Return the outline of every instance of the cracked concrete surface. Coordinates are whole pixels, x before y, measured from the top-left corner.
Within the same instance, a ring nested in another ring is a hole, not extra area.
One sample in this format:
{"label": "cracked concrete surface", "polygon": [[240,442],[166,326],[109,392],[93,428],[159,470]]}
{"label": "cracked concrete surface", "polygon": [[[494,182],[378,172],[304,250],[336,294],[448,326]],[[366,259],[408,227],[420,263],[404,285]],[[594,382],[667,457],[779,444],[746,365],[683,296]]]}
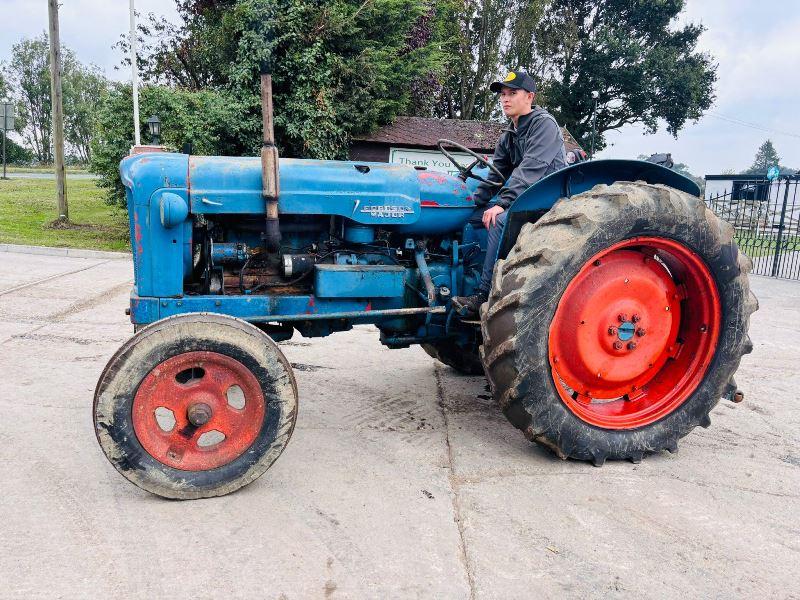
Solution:
{"label": "cracked concrete surface", "polygon": [[92,428],[91,403],[95,382],[107,360],[132,331],[123,313],[132,276],[129,261],[0,252],[0,573],[0,597],[41,598],[131,597],[260,598],[540,598],[799,597],[795,573],[800,557],[800,411],[795,394],[800,385],[800,283],[752,277],[762,308],[752,317],[753,354],[745,358],[736,380],[747,396],[741,405],[722,402],[712,413],[712,428],[698,429],[681,441],[679,453],[650,456],[640,464],[611,462],[602,467],[558,459],[531,444],[505,421],[490,399],[483,377],[460,377],[416,348],[390,351],[380,346],[376,330],[363,326],[322,339],[295,338],[280,345],[295,369],[301,398],[297,428],[287,450],[267,474],[240,492],[221,498],[189,502],[164,501],[138,489],[119,476],[99,451]]}

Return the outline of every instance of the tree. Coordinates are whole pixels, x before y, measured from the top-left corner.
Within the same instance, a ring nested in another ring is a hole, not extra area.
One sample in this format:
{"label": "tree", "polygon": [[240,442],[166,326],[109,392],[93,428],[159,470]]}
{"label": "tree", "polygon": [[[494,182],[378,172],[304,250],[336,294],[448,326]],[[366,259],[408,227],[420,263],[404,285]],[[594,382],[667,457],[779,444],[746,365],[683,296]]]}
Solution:
{"label": "tree", "polygon": [[[146,119],[153,114],[158,115],[164,125],[162,129],[162,144],[180,150],[185,143],[192,142],[194,153],[233,155],[238,154],[239,140],[243,135],[242,127],[250,127],[239,118],[247,108],[232,95],[212,90],[198,91],[178,90],[163,86],[148,85],[140,88],[140,131],[146,131]],[[95,117],[95,133],[92,139],[90,170],[100,176],[99,185],[107,190],[107,203],[125,206],[125,191],[119,176],[119,163],[127,154],[134,141],[131,125],[132,105],[132,86],[116,83],[104,92]]]}
{"label": "tree", "polygon": [[[49,43],[47,34],[43,33],[36,38],[24,39],[13,45],[11,59],[3,68],[11,84],[11,96],[17,103],[18,128],[26,145],[33,151],[35,159],[41,163],[52,163],[52,128],[49,59]],[[71,50],[62,46],[62,77],[66,141],[72,151],[83,160],[88,160],[92,127],[92,115],[102,92],[107,85],[107,81],[96,67],[82,65]]]}
{"label": "tree", "polygon": [[605,146],[603,133],[629,124],[642,123],[649,132],[657,131],[659,119],[666,121],[668,132],[676,136],[687,121],[698,119],[714,100],[713,86],[716,80],[716,69],[711,56],[696,50],[699,37],[704,30],[703,26],[691,24],[680,26],[675,21],[684,8],[685,0],[550,0],[536,26],[530,29],[530,37],[519,41],[506,58],[506,64],[526,67],[542,84],[541,98],[557,119],[585,146],[590,139],[593,108],[592,91],[598,91],[596,148],[601,149]]}
{"label": "tree", "polygon": [[[6,139],[6,160],[8,164],[26,165],[31,163],[33,160],[33,153],[28,149],[20,145],[10,138]],[[2,139],[2,133],[0,133],[0,144]]]}
{"label": "tree", "polygon": [[[47,35],[43,33],[34,39],[24,39],[12,46],[12,54],[6,70],[10,77],[17,101],[17,113],[23,138],[28,146],[32,149],[37,160],[46,163],[52,162],[51,139],[52,122],[50,100],[49,47]],[[72,53],[64,49],[63,58],[65,65],[73,59]]]}
{"label": "tree", "polygon": [[[768,139],[760,146],[756,153],[753,164],[745,171],[745,174],[753,174],[766,175],[767,171],[773,166],[779,166],[780,162],[780,158],[771,141]],[[785,168],[779,167],[782,173],[788,170]]]}
{"label": "tree", "polygon": [[108,82],[104,75],[95,67],[87,67],[75,61],[65,73],[63,80],[63,88],[65,120],[65,140],[82,163],[89,163],[91,158],[91,140],[94,127],[95,113],[99,105],[103,93],[108,86]]}
{"label": "tree", "polygon": [[351,135],[388,123],[408,108],[412,100],[412,83],[441,69],[441,56],[430,39],[414,40],[414,26],[429,16],[428,0],[333,0],[322,3],[317,0],[177,0],[181,23],[175,27],[153,16],[139,29],[142,39],[141,70],[144,81],[185,87],[190,90],[211,89],[241,100],[243,109],[237,153],[254,153],[260,144],[259,66],[269,58],[273,71],[276,139],[282,154],[320,158],[344,158]]}
{"label": "tree", "polygon": [[520,56],[529,54],[529,46],[525,43],[532,37],[531,28],[538,22],[546,0],[440,0],[436,2],[435,21],[431,29],[434,43],[442,48],[446,56],[444,72],[437,83],[431,77],[425,91],[435,100],[427,109],[415,111],[417,115],[467,119],[488,119],[499,116],[499,107],[494,94],[489,91],[489,85],[500,75],[512,56],[514,61]]}
{"label": "tree", "polygon": [[9,87],[4,74],[2,70],[0,70],[0,100],[5,100],[9,93]]}

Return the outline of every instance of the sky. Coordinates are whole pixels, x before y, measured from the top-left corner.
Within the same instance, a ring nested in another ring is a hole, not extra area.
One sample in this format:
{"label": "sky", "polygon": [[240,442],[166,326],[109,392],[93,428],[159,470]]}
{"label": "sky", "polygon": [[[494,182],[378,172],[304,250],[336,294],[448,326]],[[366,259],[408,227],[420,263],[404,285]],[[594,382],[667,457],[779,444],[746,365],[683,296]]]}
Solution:
{"label": "sky", "polygon": [[[698,122],[688,124],[675,139],[663,129],[654,135],[644,135],[641,126],[627,126],[606,135],[609,145],[597,158],[634,158],[641,154],[670,152],[676,162],[686,163],[695,175],[715,174],[728,170],[742,171],[750,165],[759,146],[767,139],[771,139],[785,166],[800,169],[800,23],[800,0],[687,0],[687,6],[680,20],[684,22],[702,23],[707,29],[700,39],[700,49],[711,53],[719,67],[715,105]],[[130,73],[126,70],[115,70],[122,58],[121,52],[111,47],[128,28],[128,0],[61,0],[60,27],[62,43],[74,50],[82,62],[96,64],[112,79],[126,79]],[[12,44],[24,37],[36,36],[47,28],[47,4],[45,0],[0,0],[0,60],[9,58]],[[144,14],[152,12],[176,19],[174,4],[171,0],[136,0],[137,11]]]}

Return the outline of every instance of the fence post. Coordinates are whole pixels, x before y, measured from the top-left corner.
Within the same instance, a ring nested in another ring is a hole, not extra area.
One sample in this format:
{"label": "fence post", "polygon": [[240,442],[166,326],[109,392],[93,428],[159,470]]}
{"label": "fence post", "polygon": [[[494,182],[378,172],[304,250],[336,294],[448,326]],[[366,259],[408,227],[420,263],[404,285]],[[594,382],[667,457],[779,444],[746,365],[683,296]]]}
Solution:
{"label": "fence post", "polygon": [[788,175],[785,179],[785,190],[780,220],[779,224],[778,233],[771,275],[773,277],[777,276],[780,254],[785,221],[785,217],[789,192],[789,179]]}

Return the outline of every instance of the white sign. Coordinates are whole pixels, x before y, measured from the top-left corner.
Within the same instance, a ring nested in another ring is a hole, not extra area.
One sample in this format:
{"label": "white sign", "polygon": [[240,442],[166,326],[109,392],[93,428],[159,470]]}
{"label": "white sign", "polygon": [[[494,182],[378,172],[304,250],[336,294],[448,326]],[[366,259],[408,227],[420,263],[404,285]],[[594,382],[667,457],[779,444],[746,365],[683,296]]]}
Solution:
{"label": "white sign", "polygon": [[[459,170],[442,154],[438,151],[434,150],[399,148],[390,148],[389,162],[394,163],[417,167],[425,167],[430,170],[448,173],[452,175],[457,175]],[[465,153],[455,152],[451,152],[462,164],[465,167],[473,162],[474,158]]]}
{"label": "white sign", "polygon": [[14,105],[11,103],[0,103],[0,129],[8,130],[10,131],[15,129],[14,116]]}

